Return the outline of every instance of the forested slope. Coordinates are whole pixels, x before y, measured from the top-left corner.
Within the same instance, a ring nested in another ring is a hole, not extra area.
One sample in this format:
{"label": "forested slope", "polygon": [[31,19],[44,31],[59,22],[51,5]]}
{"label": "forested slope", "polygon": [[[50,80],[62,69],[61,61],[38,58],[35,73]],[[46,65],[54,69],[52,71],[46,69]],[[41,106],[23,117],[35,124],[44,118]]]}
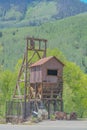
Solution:
{"label": "forested slope", "polygon": [[55,21],[59,19],[62,19],[66,17],[74,16],[81,13],[87,12],[87,4],[84,3],[79,0],[21,0],[0,0],[0,28],[19,27],[29,26],[33,26],[42,25],[40,24],[45,23],[51,21]]}
{"label": "forested slope", "polygon": [[0,61],[1,65],[5,68],[13,69],[19,58],[22,58],[24,51],[25,45],[26,47],[26,42],[25,38],[28,36],[32,36],[40,38],[44,38],[48,40],[48,48],[58,48],[65,56],[69,61],[73,61],[74,62],[81,67],[82,70],[84,70],[84,72],[87,72],[87,13],[83,13],[85,14],[82,14],[68,18],[54,22],[47,23],[37,27],[32,27],[16,28],[4,29],[0,30]]}

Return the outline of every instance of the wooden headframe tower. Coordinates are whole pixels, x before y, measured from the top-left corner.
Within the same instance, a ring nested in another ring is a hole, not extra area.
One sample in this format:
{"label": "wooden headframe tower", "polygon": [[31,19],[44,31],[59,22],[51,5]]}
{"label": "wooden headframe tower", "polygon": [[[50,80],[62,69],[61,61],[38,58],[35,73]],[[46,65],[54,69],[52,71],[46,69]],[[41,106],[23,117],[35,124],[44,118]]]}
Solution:
{"label": "wooden headframe tower", "polygon": [[16,100],[20,100],[21,103],[23,101],[25,104],[25,110],[26,108],[26,102],[29,102],[31,100],[30,93],[30,79],[29,81],[30,77],[30,68],[29,66],[34,62],[36,62],[32,60],[34,59],[38,60],[45,57],[46,57],[46,56],[47,40],[45,39],[41,39],[37,38],[27,37],[26,40],[27,43],[26,44],[25,52],[24,55],[21,67],[19,72],[17,81],[15,89],[13,96],[13,100],[16,99]]}
{"label": "wooden headframe tower", "polygon": [[[26,40],[26,46],[24,55],[21,67],[19,72],[17,81],[15,89],[13,96],[13,100],[16,100],[20,102],[21,107],[21,111],[23,111],[24,118],[26,118],[27,102],[30,104],[30,108],[35,103],[37,108],[37,104],[41,102],[45,105],[46,109],[47,109],[49,118],[50,118],[51,111],[51,107],[55,112],[56,110],[63,111],[63,99],[62,101],[63,84],[62,73],[64,64],[55,57],[46,57],[47,41],[46,39],[42,39],[30,37],[27,37]],[[32,81],[35,79],[35,80],[38,79],[36,82]],[[47,79],[43,79],[43,75],[45,78]],[[35,77],[36,73],[38,75]],[[24,105],[22,104],[24,101]],[[42,73],[42,78],[41,76]],[[43,70],[43,74],[42,72]]]}

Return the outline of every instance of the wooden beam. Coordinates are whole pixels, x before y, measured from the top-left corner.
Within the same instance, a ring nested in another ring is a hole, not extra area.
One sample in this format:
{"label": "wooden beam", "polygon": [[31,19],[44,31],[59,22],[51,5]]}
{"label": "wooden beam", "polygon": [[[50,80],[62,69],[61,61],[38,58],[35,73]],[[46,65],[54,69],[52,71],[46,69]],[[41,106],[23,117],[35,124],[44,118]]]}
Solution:
{"label": "wooden beam", "polygon": [[47,42],[47,40],[46,39],[42,39],[38,38],[27,37],[26,39],[28,40],[32,40],[32,39],[36,41],[40,41]]}

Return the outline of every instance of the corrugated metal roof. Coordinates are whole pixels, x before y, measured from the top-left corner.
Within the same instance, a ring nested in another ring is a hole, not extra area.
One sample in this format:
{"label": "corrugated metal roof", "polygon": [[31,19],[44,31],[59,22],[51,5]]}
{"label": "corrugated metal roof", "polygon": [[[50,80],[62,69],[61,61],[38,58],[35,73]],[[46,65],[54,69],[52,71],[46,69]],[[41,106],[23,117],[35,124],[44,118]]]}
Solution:
{"label": "corrugated metal roof", "polygon": [[38,66],[42,65],[51,59],[54,58],[63,65],[64,65],[61,61],[54,56],[49,56],[51,57],[46,57],[41,59],[30,66],[31,67]]}

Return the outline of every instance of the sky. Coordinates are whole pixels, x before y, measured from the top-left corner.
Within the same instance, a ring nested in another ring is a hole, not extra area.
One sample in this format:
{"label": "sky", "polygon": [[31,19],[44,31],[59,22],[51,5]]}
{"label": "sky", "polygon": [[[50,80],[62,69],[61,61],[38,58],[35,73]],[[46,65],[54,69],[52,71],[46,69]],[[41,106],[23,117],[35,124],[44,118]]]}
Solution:
{"label": "sky", "polygon": [[79,0],[85,3],[87,3],[87,0]]}

